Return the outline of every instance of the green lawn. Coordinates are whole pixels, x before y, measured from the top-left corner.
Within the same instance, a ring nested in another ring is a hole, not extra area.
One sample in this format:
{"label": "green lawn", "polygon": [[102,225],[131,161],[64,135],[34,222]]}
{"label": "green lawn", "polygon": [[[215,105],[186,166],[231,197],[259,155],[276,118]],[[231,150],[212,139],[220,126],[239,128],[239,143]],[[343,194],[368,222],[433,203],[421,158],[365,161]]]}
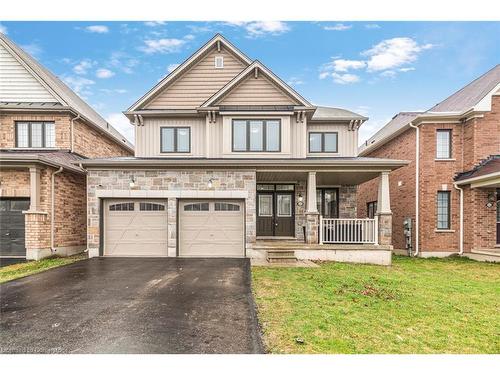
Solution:
{"label": "green lawn", "polygon": [[482,263],[459,258],[439,259],[413,259],[395,256],[391,267],[335,263],[322,263],[320,268],[270,268],[256,267],[252,269],[254,293],[267,347],[271,353],[500,353],[500,264]]}
{"label": "green lawn", "polygon": [[0,268],[0,283],[6,282],[12,280],[33,274],[34,274],[53,268],[72,263],[87,258],[86,254],[79,254],[69,257],[56,257],[43,259],[39,261],[30,261],[25,263],[21,263],[3,267]]}

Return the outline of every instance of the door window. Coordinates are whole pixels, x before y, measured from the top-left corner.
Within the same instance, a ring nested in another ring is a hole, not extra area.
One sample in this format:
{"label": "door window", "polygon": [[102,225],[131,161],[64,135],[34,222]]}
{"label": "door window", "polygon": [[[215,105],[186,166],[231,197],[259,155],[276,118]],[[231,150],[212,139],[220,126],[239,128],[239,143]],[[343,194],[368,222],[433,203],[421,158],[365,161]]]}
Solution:
{"label": "door window", "polygon": [[259,216],[265,217],[269,217],[273,216],[273,200],[273,196],[269,194],[261,194],[258,201],[259,205]]}
{"label": "door window", "polygon": [[292,215],[292,196],[288,194],[278,194],[277,197],[277,215],[280,217],[291,217]]}

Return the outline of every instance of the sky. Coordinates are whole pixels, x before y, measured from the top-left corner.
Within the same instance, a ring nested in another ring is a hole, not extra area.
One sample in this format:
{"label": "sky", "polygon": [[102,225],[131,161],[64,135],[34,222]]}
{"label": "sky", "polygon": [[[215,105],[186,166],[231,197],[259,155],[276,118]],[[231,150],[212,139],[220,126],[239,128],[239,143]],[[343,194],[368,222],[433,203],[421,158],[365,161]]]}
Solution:
{"label": "sky", "polygon": [[122,113],[161,79],[193,53],[216,33],[221,33],[248,56],[262,62],[313,104],[346,108],[370,118],[360,129],[359,142],[362,143],[400,111],[419,111],[428,109],[450,95],[500,62],[500,22],[283,22],[277,21],[233,22],[164,22],[160,21],[140,22],[0,22],[0,30],[62,79],[133,143],[133,128]]}

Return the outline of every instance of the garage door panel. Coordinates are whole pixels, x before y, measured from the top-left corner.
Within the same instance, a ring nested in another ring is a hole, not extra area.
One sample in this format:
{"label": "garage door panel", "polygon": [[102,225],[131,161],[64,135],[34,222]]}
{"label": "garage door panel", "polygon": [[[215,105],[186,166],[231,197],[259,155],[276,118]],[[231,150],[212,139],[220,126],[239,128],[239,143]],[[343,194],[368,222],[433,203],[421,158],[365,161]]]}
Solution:
{"label": "garage door panel", "polygon": [[5,257],[26,257],[25,238],[25,216],[22,211],[28,210],[30,202],[29,198],[2,198],[0,201],[0,256]]}
{"label": "garage door panel", "polygon": [[[113,200],[107,202],[105,206],[106,213],[105,226],[105,238],[104,255],[109,256],[167,256],[167,249],[168,235],[167,220],[166,201],[162,200]],[[146,211],[147,208],[152,209],[156,209],[156,211]],[[158,211],[158,207],[164,208]],[[112,205],[114,210],[111,210]]]}
{"label": "garage door panel", "polygon": [[[233,201],[229,203],[217,200],[212,201],[188,201],[179,203],[179,250],[180,256],[189,257],[244,257],[244,201]],[[204,211],[191,211],[192,207],[189,207],[190,211],[186,211],[183,207],[190,206],[197,202],[203,202],[208,209]],[[225,211],[222,209],[228,209],[229,204],[231,211]]]}

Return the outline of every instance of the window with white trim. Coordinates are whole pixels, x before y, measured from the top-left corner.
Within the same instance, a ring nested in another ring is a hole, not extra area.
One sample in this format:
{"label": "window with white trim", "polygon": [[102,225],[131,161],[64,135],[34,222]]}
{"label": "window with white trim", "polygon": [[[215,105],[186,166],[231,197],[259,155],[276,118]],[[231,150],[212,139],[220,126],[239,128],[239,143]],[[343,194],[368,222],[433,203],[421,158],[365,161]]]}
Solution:
{"label": "window with white trim", "polygon": [[134,203],[132,202],[129,202],[125,203],[121,203],[113,204],[109,206],[109,211],[134,211]]}
{"label": "window with white trim", "polygon": [[451,147],[452,131],[449,129],[438,129],[436,132],[436,159],[450,159],[452,152]]}
{"label": "window with white trim", "polygon": [[450,229],[451,225],[450,220],[450,203],[451,191],[437,191],[437,230],[445,230]]}
{"label": "window with white trim", "polygon": [[224,66],[224,60],[223,56],[215,56],[214,62],[216,70],[217,69],[222,69]]}
{"label": "window with white trim", "polygon": [[190,127],[160,127],[160,149],[162,153],[189,153],[191,145],[190,144],[191,138],[190,131]]}
{"label": "window with white trim", "polygon": [[184,211],[209,211],[209,203],[207,202],[199,202],[201,203],[196,203],[188,204],[184,206]]}
{"label": "window with white trim", "polygon": [[55,122],[15,122],[15,131],[16,147],[21,148],[56,148],[55,139]]}

